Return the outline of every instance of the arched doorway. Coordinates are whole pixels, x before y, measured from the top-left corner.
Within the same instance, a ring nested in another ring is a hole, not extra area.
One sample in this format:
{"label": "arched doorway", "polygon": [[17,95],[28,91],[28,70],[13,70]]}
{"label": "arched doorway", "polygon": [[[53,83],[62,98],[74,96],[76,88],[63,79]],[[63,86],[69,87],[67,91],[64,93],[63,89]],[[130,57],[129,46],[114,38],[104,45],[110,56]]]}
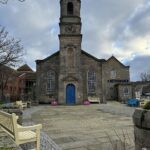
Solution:
{"label": "arched doorway", "polygon": [[75,104],[75,86],[72,84],[68,84],[66,87],[66,104],[71,105]]}

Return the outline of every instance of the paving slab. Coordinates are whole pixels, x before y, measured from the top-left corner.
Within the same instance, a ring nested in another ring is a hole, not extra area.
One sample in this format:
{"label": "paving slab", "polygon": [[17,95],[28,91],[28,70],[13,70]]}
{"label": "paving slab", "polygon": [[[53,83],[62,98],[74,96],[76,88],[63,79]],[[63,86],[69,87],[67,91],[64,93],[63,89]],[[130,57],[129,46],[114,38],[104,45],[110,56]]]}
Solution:
{"label": "paving slab", "polygon": [[[64,150],[100,150],[105,147],[107,149],[110,144],[110,140],[124,140],[123,137],[127,138],[126,143],[133,146],[134,146],[134,140],[132,116],[135,108],[128,107],[125,105],[115,102],[110,102],[107,104],[97,104],[87,106],[83,105],[71,106],[52,106],[48,105],[40,106],[37,108],[32,108],[32,113],[28,113],[31,115],[30,119],[36,123],[42,123],[43,127],[43,131],[44,131]],[[27,110],[26,113],[26,120],[27,118]],[[38,109],[36,110],[33,109]]]}

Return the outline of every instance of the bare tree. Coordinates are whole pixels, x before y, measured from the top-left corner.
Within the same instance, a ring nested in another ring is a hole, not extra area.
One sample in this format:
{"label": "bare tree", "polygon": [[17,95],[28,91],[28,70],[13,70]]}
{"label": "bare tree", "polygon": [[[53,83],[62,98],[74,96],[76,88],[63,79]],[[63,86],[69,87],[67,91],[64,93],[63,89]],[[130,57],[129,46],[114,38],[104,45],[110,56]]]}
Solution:
{"label": "bare tree", "polygon": [[15,40],[15,39],[10,37],[8,33],[5,29],[5,28],[0,26],[0,96],[4,101],[4,91],[5,91],[10,80],[14,81],[13,80],[14,76],[14,70],[9,67],[13,67],[22,62],[23,50],[23,48],[20,43],[20,40]]}
{"label": "bare tree", "polygon": [[141,75],[140,76],[142,81],[150,81],[150,70],[149,72],[141,73]]}
{"label": "bare tree", "polygon": [[20,43],[20,40],[15,40],[14,38],[10,38],[7,31],[6,32],[5,28],[0,26],[0,68],[3,65],[11,66],[15,66],[23,60],[21,59],[23,55],[23,48]]}
{"label": "bare tree", "polygon": [[[0,0],[0,3],[5,4],[7,4],[9,0]],[[23,2],[26,0],[19,0],[17,1]]]}

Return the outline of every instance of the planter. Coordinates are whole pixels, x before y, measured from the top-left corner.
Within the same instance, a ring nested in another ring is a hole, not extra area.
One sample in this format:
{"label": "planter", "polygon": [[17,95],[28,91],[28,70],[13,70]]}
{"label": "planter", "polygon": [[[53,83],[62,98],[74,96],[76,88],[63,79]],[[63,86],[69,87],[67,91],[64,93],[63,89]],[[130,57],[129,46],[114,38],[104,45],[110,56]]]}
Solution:
{"label": "planter", "polygon": [[150,149],[150,110],[140,109],[142,108],[137,108],[134,113],[133,115],[134,129],[135,142],[135,146],[136,150],[142,150],[140,149],[145,148]]}
{"label": "planter", "polygon": [[84,100],[83,103],[83,105],[90,105],[90,101],[86,100]]}
{"label": "planter", "polygon": [[51,101],[51,103],[52,106],[57,106],[58,104],[59,103],[55,100]]}

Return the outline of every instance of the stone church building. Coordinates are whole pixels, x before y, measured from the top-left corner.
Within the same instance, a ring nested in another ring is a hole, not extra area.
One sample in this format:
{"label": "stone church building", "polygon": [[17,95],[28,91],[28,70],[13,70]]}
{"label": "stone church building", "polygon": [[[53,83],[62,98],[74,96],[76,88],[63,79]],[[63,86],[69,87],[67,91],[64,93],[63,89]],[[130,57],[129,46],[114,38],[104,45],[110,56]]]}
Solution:
{"label": "stone church building", "polygon": [[108,100],[113,100],[117,98],[117,91],[115,85],[119,83],[124,83],[129,82],[129,66],[126,66],[120,62],[113,56],[107,60],[103,59],[99,59],[93,56],[82,49],[82,39],[81,28],[82,24],[80,14],[81,0],[60,0],[60,5],[61,9],[60,14],[60,20],[59,27],[60,25],[59,44],[59,51],[48,57],[42,60],[36,60],[37,70],[37,100],[43,103],[47,103],[54,99],[58,100],[58,104],[66,104],[70,105],[75,104],[82,104],[83,100],[87,99],[89,97],[95,97],[100,100],[101,103],[105,103]]}

